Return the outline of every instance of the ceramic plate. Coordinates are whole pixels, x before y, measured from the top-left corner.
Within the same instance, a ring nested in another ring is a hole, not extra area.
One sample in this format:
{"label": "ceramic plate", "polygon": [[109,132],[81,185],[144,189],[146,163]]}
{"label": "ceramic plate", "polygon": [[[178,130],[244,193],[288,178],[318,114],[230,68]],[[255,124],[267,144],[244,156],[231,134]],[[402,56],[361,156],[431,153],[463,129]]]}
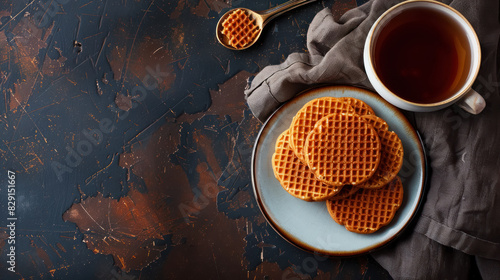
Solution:
{"label": "ceramic plate", "polygon": [[[425,180],[425,153],[419,137],[416,131],[400,111],[377,95],[371,92],[357,88],[341,86],[331,86],[312,89],[300,95],[288,102],[280,108],[266,121],[257,138],[254,148],[251,167],[253,188],[260,208],[267,220],[280,235],[293,244],[308,251],[337,256],[350,256],[369,252],[387,243],[403,231],[417,211],[424,192]],[[361,100],[370,105],[377,115],[385,120],[389,125],[389,130],[395,131],[401,139],[404,147],[404,159],[403,166],[399,174],[402,180],[404,189],[404,201],[391,223],[373,234],[359,234],[347,231],[344,226],[337,224],[330,216],[327,210],[325,202],[306,202],[292,196],[283,189],[273,173],[271,160],[274,152],[275,143],[279,135],[289,127],[293,117],[300,108],[310,100],[324,96],[339,97],[353,97]]]}

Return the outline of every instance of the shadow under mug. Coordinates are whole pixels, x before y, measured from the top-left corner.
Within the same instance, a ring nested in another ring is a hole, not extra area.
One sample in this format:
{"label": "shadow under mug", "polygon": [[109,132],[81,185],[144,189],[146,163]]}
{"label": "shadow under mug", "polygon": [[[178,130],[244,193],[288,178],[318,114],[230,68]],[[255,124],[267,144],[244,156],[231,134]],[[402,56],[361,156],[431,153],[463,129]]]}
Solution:
{"label": "shadow under mug", "polygon": [[[455,103],[461,108],[470,113],[477,114],[483,110],[486,104],[484,98],[471,88],[478,74],[481,60],[481,53],[479,41],[474,30],[468,21],[456,10],[445,4],[431,0],[410,0],[393,6],[380,16],[370,29],[365,43],[363,56],[365,69],[370,82],[376,91],[386,100],[395,106],[405,110],[417,112],[427,112],[439,110]],[[374,50],[377,37],[385,27],[386,29],[389,21],[402,12],[413,8],[427,8],[440,13],[450,19],[457,23],[465,34],[469,44],[470,60],[467,76],[461,87],[449,97],[443,100],[432,103],[418,103],[409,101],[402,98],[390,90],[382,81],[376,71],[374,65]]]}

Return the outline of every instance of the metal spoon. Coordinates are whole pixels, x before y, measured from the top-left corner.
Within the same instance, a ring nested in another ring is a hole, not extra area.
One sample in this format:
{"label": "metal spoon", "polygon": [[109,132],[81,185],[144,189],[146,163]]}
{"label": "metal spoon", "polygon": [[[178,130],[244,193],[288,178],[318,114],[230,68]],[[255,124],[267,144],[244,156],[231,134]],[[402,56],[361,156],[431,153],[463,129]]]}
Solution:
{"label": "metal spoon", "polygon": [[248,48],[254,44],[259,38],[265,25],[273,19],[278,16],[290,10],[303,5],[316,1],[317,0],[292,0],[271,8],[263,11],[257,12],[251,10],[246,8],[236,8],[243,10],[248,14],[251,19],[255,19],[255,23],[259,29],[258,34],[253,41],[248,44],[242,48],[235,48],[228,44],[228,39],[222,32],[223,28],[222,24],[229,14],[231,14],[235,9],[230,10],[223,15],[217,23],[216,36],[218,40],[221,44],[227,48],[234,50],[242,50]]}

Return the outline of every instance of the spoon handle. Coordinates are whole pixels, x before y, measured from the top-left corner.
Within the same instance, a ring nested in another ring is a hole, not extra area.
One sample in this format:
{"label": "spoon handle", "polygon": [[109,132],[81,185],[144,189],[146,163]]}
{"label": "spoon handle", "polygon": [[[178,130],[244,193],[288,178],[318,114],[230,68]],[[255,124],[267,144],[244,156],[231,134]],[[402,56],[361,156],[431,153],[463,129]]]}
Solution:
{"label": "spoon handle", "polygon": [[317,0],[291,0],[284,3],[269,9],[262,11],[258,12],[260,13],[263,19],[263,25],[267,24],[269,21],[278,16],[290,10],[303,5],[316,1]]}

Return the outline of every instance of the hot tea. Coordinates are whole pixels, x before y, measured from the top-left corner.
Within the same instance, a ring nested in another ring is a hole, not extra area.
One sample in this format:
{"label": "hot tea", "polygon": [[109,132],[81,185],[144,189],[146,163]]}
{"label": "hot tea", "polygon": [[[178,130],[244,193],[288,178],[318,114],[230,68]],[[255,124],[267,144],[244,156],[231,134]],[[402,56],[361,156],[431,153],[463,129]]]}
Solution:
{"label": "hot tea", "polygon": [[378,77],[389,90],[400,97],[411,102],[428,104],[443,101],[454,95],[466,82],[469,72],[471,62],[469,41],[465,32],[459,24],[444,12],[424,7],[421,7],[402,11],[387,22],[374,43],[373,56],[373,65]]}

